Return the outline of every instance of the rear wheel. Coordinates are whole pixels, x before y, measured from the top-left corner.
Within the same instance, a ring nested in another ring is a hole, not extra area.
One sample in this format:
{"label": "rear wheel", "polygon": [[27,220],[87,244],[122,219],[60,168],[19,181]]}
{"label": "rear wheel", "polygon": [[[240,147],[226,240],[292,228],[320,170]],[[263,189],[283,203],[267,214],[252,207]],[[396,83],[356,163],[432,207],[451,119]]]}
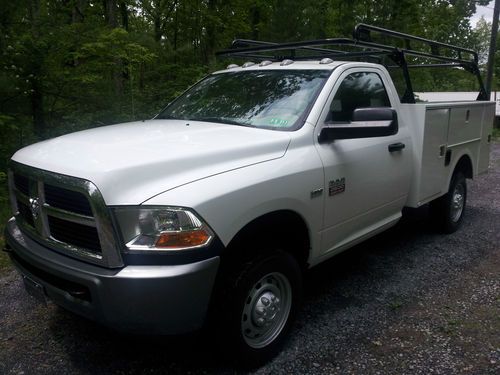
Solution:
{"label": "rear wheel", "polygon": [[437,199],[430,204],[431,215],[433,220],[436,225],[437,229],[445,233],[453,233],[459,228],[462,222],[466,207],[467,189],[465,176],[459,171],[454,173],[447,194]]}
{"label": "rear wheel", "polygon": [[237,267],[238,271],[232,272],[232,276],[225,278],[224,289],[220,295],[217,304],[223,303],[227,305],[221,310],[221,306],[216,307],[218,332],[223,334],[223,345],[239,363],[247,367],[252,367],[260,365],[266,362],[276,355],[283,344],[298,309],[302,286],[300,269],[295,259],[290,255],[281,251],[274,251],[266,255],[260,256]]}

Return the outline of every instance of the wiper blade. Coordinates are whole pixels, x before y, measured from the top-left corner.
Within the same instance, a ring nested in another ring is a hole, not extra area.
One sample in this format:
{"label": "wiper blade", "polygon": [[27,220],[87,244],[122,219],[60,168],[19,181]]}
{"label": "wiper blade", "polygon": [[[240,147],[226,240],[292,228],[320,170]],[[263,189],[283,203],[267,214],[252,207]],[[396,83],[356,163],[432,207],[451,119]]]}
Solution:
{"label": "wiper blade", "polygon": [[205,122],[203,121],[210,122],[214,122],[228,124],[242,126],[251,126],[250,124],[244,123],[229,119],[225,118],[215,117],[201,117],[197,118],[192,118],[188,120],[195,121],[200,121]]}

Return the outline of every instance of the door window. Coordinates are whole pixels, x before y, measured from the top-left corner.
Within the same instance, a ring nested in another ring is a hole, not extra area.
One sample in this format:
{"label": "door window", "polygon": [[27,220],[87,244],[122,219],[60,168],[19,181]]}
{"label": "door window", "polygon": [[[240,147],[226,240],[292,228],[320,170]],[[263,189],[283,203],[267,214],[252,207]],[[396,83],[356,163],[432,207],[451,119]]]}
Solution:
{"label": "door window", "polygon": [[340,122],[344,123],[352,120],[353,111],[358,108],[383,107],[391,107],[389,98],[383,83],[379,75],[373,72],[357,72],[348,75],[341,83],[330,105],[330,109],[326,121],[328,123]]}

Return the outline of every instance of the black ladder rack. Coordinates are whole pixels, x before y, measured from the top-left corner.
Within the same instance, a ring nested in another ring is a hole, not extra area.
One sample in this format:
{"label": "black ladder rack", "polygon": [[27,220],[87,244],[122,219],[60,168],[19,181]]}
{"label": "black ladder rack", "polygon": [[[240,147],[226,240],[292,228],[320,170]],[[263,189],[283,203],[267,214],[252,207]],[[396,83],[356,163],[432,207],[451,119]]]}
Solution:
{"label": "black ladder rack", "polygon": [[[313,60],[327,58],[339,61],[357,59],[381,63],[383,57],[388,57],[402,70],[406,85],[406,90],[400,101],[404,103],[416,103],[409,73],[409,68],[438,67],[459,67],[475,75],[478,80],[480,90],[477,100],[489,100],[485,90],[478,66],[478,54],[472,50],[399,32],[365,24],[359,24],[354,28],[353,39],[343,38],[332,38],[312,40],[299,42],[275,43],[243,39],[234,40],[230,49],[217,52],[218,56],[242,58],[261,59],[273,61],[280,61],[285,59],[298,60]],[[377,34],[381,37],[394,39],[396,45],[390,45],[374,42],[372,38],[373,34]],[[417,63],[407,64],[406,55],[424,59],[424,63]],[[330,48],[332,47],[350,48],[348,51]],[[417,49],[412,48],[417,44],[424,48]],[[395,67],[385,65],[389,68]]]}

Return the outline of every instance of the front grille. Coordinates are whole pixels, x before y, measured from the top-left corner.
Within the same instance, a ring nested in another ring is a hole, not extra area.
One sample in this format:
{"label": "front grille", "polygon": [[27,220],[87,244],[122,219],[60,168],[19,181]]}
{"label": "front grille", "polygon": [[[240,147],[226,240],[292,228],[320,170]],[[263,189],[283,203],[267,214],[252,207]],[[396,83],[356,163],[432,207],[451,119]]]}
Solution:
{"label": "front grille", "polygon": [[112,267],[119,267],[123,265],[120,252],[115,243],[113,227],[110,214],[98,190],[91,182],[81,179],[32,168],[18,163],[13,162],[9,171],[9,183],[11,198],[16,215],[16,220],[21,230],[38,242],[53,250],[97,264]]}
{"label": "front grille", "polygon": [[14,178],[14,184],[17,190],[24,194],[24,195],[29,196],[29,188],[30,182],[28,178],[24,176],[15,173]]}
{"label": "front grille", "polygon": [[[47,237],[75,247],[96,253],[100,253],[101,249],[99,237],[96,227],[90,202],[83,193],[44,182],[42,191],[38,191],[38,180],[14,173],[14,185],[18,191],[24,195],[16,199],[20,220],[34,230],[37,226],[35,222],[40,215],[40,226],[44,226],[44,222],[49,223],[46,229]],[[40,212],[34,213],[30,206],[35,198],[36,197]],[[85,216],[87,220],[85,223],[77,222],[80,218],[79,214]],[[42,217],[46,217],[46,222]]]}
{"label": "front grille", "polygon": [[97,252],[101,252],[100,244],[97,229],[93,227],[64,220],[48,215],[48,220],[50,229],[50,233],[53,238],[59,241],[73,245],[82,248],[88,249]]}
{"label": "front grille", "polygon": [[88,199],[81,193],[48,184],[44,184],[45,201],[48,205],[72,212],[88,216],[93,216],[92,210]]}

